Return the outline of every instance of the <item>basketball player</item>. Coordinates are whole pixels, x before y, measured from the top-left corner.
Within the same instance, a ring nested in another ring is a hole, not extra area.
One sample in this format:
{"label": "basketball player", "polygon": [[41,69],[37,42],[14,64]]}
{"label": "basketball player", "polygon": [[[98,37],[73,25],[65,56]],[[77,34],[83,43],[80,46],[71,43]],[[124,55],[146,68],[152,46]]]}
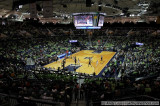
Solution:
{"label": "basketball player", "polygon": [[103,56],[101,54],[101,61],[103,61]]}
{"label": "basketball player", "polygon": [[75,59],[75,66],[77,62],[76,56]]}
{"label": "basketball player", "polygon": [[98,65],[98,61],[97,59],[96,66]]}
{"label": "basketball player", "polygon": [[[91,65],[91,59],[89,56],[89,62],[88,66]],[[93,66],[91,66],[91,67],[92,67]]]}
{"label": "basketball player", "polygon": [[78,59],[78,64],[80,64],[79,57]]}
{"label": "basketball player", "polygon": [[60,58],[58,56],[57,60],[58,58],[58,62],[60,62]]}
{"label": "basketball player", "polygon": [[56,56],[56,63],[58,60],[58,56]]}
{"label": "basketball player", "polygon": [[63,69],[64,69],[66,61],[65,60],[64,58],[62,64]]}
{"label": "basketball player", "polygon": [[66,55],[65,57],[65,61],[67,59]]}

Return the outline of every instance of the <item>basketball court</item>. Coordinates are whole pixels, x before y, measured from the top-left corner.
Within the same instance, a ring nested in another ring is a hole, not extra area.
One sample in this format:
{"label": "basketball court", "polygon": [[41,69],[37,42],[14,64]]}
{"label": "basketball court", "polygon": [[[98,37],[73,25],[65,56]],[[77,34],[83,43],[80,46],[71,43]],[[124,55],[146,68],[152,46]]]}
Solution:
{"label": "basketball court", "polygon": [[[93,74],[95,72],[96,75],[98,75],[106,65],[112,58],[116,53],[117,52],[113,52],[105,51],[96,52],[93,50],[83,50],[79,52],[78,52],[74,54],[73,54],[66,59],[65,69],[67,69],[71,71],[75,71],[80,73]],[[62,63],[64,59],[61,59],[56,62],[54,62],[44,66],[46,68],[53,68],[57,70],[59,66],[61,70],[62,68]],[[89,65],[89,58],[91,61],[91,65]],[[75,65],[75,57],[77,61]],[[102,62],[101,60],[102,57]]]}

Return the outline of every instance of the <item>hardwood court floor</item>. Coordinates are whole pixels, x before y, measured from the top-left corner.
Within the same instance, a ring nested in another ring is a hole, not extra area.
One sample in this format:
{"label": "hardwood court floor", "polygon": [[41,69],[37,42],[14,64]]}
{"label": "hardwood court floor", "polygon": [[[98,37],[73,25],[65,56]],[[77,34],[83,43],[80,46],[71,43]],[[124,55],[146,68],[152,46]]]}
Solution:
{"label": "hardwood court floor", "polygon": [[[77,70],[76,68],[76,72],[91,74],[93,74],[95,72],[97,76],[105,66],[116,53],[116,52],[103,51],[100,53],[94,53],[93,54],[94,50],[83,50],[81,51],[71,55],[72,58],[68,58],[66,61],[65,67],[66,67],[72,64],[75,64],[74,59],[75,55],[76,57],[78,66],[79,64],[80,66]],[[62,64],[63,59],[60,60],[56,62],[54,62],[44,66],[46,68],[51,68],[58,69],[58,67],[62,68],[61,62]],[[90,60],[85,58],[87,57],[92,57],[91,64],[91,66],[88,65],[89,61]],[[101,61],[101,56],[103,57],[103,61]],[[98,66],[97,63],[97,59],[98,61]],[[79,58],[79,63],[78,61]]]}

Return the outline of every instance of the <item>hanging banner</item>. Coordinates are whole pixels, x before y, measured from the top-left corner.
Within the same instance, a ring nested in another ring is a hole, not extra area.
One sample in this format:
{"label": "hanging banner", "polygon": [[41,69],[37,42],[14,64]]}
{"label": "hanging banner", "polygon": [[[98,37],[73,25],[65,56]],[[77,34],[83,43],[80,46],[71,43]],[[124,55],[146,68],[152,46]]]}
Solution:
{"label": "hanging banner", "polygon": [[43,17],[48,18],[53,16],[53,0],[45,0],[47,1],[43,1]]}
{"label": "hanging banner", "polygon": [[30,18],[37,18],[37,12],[36,3],[31,3],[29,4],[30,12]]}

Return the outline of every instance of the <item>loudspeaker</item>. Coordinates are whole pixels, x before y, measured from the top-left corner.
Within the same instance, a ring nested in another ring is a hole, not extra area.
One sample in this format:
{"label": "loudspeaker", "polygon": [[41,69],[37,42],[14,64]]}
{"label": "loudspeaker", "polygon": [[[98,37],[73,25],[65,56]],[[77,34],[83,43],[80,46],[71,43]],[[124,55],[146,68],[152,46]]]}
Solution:
{"label": "loudspeaker", "polygon": [[98,8],[98,11],[101,11],[102,9],[102,7],[100,5]]}
{"label": "loudspeaker", "polygon": [[86,0],[86,7],[91,7],[91,0]]}

